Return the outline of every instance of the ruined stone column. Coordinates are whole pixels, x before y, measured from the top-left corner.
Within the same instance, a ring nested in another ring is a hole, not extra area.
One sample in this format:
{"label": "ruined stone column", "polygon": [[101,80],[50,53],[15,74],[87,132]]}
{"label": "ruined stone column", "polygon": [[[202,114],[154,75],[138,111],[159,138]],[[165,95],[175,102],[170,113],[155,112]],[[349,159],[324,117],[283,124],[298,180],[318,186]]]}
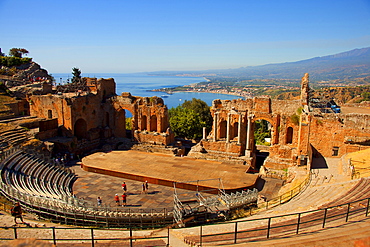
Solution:
{"label": "ruined stone column", "polygon": [[206,139],[206,127],[203,127],[203,139]]}
{"label": "ruined stone column", "polygon": [[241,133],[242,119],[242,114],[239,114],[239,118],[238,123],[239,121],[238,126],[238,140],[237,144],[241,144]]}
{"label": "ruined stone column", "polygon": [[215,112],[214,116],[213,125],[214,125],[213,128],[214,131],[213,136],[214,141],[217,141],[217,134],[218,128],[217,130],[218,123],[217,125],[218,117],[218,112]]}
{"label": "ruined stone column", "polygon": [[252,123],[252,116],[248,116],[247,131],[246,149],[249,150],[251,149],[250,144],[251,135]]}
{"label": "ruined stone column", "polygon": [[227,118],[226,138],[226,142],[229,143],[230,141],[230,123],[231,113],[228,113]]}

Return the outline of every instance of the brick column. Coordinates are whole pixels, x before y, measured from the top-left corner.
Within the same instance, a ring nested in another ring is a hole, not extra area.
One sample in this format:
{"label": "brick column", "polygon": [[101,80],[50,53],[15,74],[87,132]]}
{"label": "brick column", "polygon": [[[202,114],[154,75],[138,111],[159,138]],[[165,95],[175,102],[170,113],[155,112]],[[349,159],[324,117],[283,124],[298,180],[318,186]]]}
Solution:
{"label": "brick column", "polygon": [[239,114],[239,118],[238,123],[239,121],[238,126],[238,140],[237,144],[241,144],[241,133],[242,119],[242,114]]}
{"label": "brick column", "polygon": [[230,121],[231,113],[228,113],[227,118],[226,138],[226,142],[229,143],[230,141]]}
{"label": "brick column", "polygon": [[218,128],[217,130],[218,125],[217,120],[218,122],[218,113],[216,112],[214,113],[213,128],[214,132],[213,135],[214,133],[213,137],[214,141],[217,141],[217,134]]}
{"label": "brick column", "polygon": [[248,116],[247,131],[246,149],[249,150],[251,150],[250,143],[251,136],[252,122],[252,116]]}

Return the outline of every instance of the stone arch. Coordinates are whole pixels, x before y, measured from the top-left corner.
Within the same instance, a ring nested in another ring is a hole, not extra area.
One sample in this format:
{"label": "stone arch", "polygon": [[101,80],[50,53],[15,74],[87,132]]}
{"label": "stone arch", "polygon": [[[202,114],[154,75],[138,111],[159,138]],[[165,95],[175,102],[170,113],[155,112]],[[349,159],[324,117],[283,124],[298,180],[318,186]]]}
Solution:
{"label": "stone arch", "polygon": [[[133,96],[129,93],[122,93],[122,95],[111,98],[110,99],[114,109],[128,109],[133,116],[132,121],[133,130],[132,128],[133,139],[142,143],[154,143],[168,144],[174,142],[174,136],[172,132],[166,132],[169,127],[169,119],[168,110],[164,103],[163,99],[158,97],[139,97]],[[114,122],[115,129],[114,133],[117,137],[119,125],[122,125],[123,118],[119,118],[115,117]],[[157,135],[158,131],[163,135]]]}
{"label": "stone arch", "polygon": [[293,134],[294,132],[292,127],[288,127],[286,131],[286,144],[292,144],[293,140]]}
{"label": "stone arch", "polygon": [[[132,136],[132,132],[138,129],[138,126],[137,115],[133,114],[132,109],[125,107],[121,107],[116,109],[114,122],[109,127],[113,127],[114,125],[114,132],[115,136],[120,137],[128,137]],[[131,118],[131,122],[126,125],[128,120],[126,119]]]}
{"label": "stone arch", "polygon": [[87,138],[87,124],[85,120],[81,118],[77,120],[74,125],[74,136],[76,136],[78,140],[85,139]]}
{"label": "stone arch", "polygon": [[150,131],[157,131],[157,117],[156,115],[152,115],[150,119]]}

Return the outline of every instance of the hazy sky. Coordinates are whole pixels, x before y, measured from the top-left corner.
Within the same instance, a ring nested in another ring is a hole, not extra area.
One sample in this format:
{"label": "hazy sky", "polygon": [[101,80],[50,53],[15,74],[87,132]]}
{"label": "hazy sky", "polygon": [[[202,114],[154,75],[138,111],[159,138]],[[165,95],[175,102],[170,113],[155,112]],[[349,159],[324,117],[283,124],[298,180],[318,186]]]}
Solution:
{"label": "hazy sky", "polygon": [[13,47],[26,48],[31,53],[28,55],[51,73],[65,73],[71,72],[72,67],[79,67],[83,73],[104,72],[126,73],[147,71],[170,70],[196,70],[226,68],[236,68],[245,66],[294,61],[332,54],[370,46],[370,0],[296,0],[292,1],[278,0],[193,0],[99,0],[0,0],[0,46],[5,54]]}

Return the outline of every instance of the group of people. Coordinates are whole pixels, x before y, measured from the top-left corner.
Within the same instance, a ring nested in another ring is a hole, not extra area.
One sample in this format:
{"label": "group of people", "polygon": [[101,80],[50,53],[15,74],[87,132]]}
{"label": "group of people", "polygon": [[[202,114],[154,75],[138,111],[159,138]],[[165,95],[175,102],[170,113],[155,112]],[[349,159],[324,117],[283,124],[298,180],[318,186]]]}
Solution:
{"label": "group of people", "polygon": [[[127,205],[127,185],[125,181],[122,184],[122,190],[123,192],[121,198],[122,196],[122,204],[120,204],[120,196],[117,194],[115,194],[114,199],[116,206],[120,206],[121,205],[123,207]],[[146,181],[142,183],[142,194],[147,194],[149,189],[149,186],[148,181]],[[97,197],[97,203],[98,207],[101,207],[102,205],[102,201],[101,197]]]}
{"label": "group of people", "polygon": [[[124,192],[122,195],[122,207],[126,206],[127,204],[127,196]],[[115,199],[116,206],[120,206],[120,200],[118,194],[115,194],[114,201]]]}
{"label": "group of people", "polygon": [[[54,159],[55,163],[59,165],[66,165],[71,161],[75,159],[75,155],[72,153],[70,153],[68,152],[63,154],[59,153],[54,157]],[[79,155],[77,155],[78,160],[80,160]]]}

